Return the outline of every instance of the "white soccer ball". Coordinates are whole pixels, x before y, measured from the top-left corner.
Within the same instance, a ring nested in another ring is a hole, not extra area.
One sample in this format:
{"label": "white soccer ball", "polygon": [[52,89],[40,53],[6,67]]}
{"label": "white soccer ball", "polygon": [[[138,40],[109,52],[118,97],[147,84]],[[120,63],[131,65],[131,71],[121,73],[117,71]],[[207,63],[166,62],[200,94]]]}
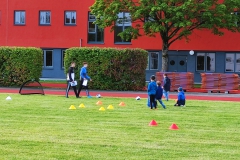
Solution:
{"label": "white soccer ball", "polygon": [[97,93],[96,98],[101,98],[101,96],[102,95],[98,94]]}
{"label": "white soccer ball", "polygon": [[138,96],[137,95],[136,100],[140,100],[140,97]]}

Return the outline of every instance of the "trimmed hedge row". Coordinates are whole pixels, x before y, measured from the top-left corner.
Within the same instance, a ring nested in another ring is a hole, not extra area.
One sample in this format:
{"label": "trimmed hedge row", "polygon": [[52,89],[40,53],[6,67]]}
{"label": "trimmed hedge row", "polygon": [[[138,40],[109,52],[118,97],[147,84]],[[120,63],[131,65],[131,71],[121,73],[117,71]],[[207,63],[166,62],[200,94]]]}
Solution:
{"label": "trimmed hedge row", "polygon": [[19,86],[23,83],[28,80],[34,79],[39,80],[40,76],[41,76],[42,70],[43,57],[42,50],[38,48],[34,48],[30,47],[31,48],[17,47],[0,47],[0,86]]}
{"label": "trimmed hedge row", "polygon": [[79,79],[79,71],[81,68],[84,61],[88,62],[89,67],[88,68],[88,72],[89,76],[94,80],[88,84],[92,89],[111,90],[142,90],[145,85],[145,71],[147,64],[147,59],[148,55],[147,51],[140,49],[126,49],[104,48],[88,48],[82,47],[84,48],[71,48],[66,50],[64,61],[65,63],[65,73],[66,73],[72,61],[76,62],[76,68],[75,70],[76,78]]}

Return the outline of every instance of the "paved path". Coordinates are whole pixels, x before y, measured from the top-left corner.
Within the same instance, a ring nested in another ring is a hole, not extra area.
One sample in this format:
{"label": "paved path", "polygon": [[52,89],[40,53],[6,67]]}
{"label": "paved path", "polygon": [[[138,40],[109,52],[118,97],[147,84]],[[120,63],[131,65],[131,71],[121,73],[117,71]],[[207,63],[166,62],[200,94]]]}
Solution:
{"label": "paved path", "polygon": [[[186,92],[186,98],[189,100],[200,100],[219,101],[231,101],[240,102],[240,94],[235,94],[215,93],[196,93]],[[134,98],[138,96],[139,96],[142,98],[147,98],[147,93],[142,91],[97,91],[95,90],[91,91],[90,89],[90,93],[93,97],[94,96],[98,94],[101,94],[102,97],[115,97],[130,98]],[[44,89],[45,94],[48,95],[60,95],[64,96],[65,94],[65,90],[63,89]],[[18,93],[19,91],[19,89],[18,88],[14,88],[0,87],[0,93]],[[177,97],[177,92],[171,92],[170,95],[170,99],[176,99]],[[69,95],[70,96],[74,96],[73,90],[70,90]],[[84,90],[83,89],[80,96],[84,96],[86,95]]]}

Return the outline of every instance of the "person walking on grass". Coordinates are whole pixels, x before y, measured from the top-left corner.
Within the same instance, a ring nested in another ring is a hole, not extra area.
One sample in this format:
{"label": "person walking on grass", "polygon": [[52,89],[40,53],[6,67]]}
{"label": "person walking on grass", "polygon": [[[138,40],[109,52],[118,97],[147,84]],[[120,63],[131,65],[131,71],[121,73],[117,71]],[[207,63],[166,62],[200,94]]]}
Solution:
{"label": "person walking on grass", "polygon": [[150,101],[150,106],[152,110],[154,106],[155,109],[157,109],[157,107],[155,101],[155,97],[157,89],[157,85],[155,81],[155,77],[153,74],[150,78],[150,82],[151,81],[148,86],[148,94]]}
{"label": "person walking on grass", "polygon": [[171,85],[171,81],[168,77],[166,73],[162,75],[164,76],[163,83],[163,94],[166,100],[168,101],[169,99],[169,93]]}
{"label": "person walking on grass", "polygon": [[83,66],[80,71],[80,78],[79,82],[80,82],[79,86],[78,93],[77,93],[80,98],[80,93],[83,88],[87,89],[86,90],[86,94],[88,98],[92,98],[92,96],[90,96],[89,91],[88,85],[88,81],[92,81],[92,79],[88,76],[87,71],[88,64],[87,62],[83,62]]}
{"label": "person walking on grass", "polygon": [[159,100],[160,105],[161,104],[164,109],[166,109],[166,107],[162,101],[163,90],[161,84],[161,82],[159,81],[157,81],[157,87],[156,96],[155,97],[158,102]]}
{"label": "person walking on grass", "polygon": [[75,66],[75,62],[72,62],[71,65],[68,70],[67,77],[67,85],[66,94],[66,98],[69,98],[68,95],[70,88],[72,87],[76,96],[77,99],[78,97],[77,91],[76,87],[76,83],[75,82],[77,81],[74,81],[75,75],[74,70]]}

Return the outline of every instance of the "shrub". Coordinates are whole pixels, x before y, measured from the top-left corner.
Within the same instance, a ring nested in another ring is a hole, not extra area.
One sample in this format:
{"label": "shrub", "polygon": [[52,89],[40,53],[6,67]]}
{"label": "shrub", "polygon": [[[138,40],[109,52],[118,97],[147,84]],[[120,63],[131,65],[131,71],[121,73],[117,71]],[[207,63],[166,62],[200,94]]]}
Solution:
{"label": "shrub", "polygon": [[82,47],[84,48],[71,48],[66,50],[65,59],[64,58],[65,64],[65,74],[72,61],[76,62],[76,67],[75,72],[77,80],[79,77],[79,70],[81,69],[83,61],[87,61],[89,66],[88,71],[89,76],[93,79],[93,82],[89,83],[90,87],[94,89],[109,90],[142,90],[145,85],[145,71],[147,64],[147,58],[148,54],[147,51],[140,49],[125,49],[103,48],[88,48]]}
{"label": "shrub", "polygon": [[42,50],[38,48],[34,48],[14,47],[0,47],[0,85],[3,86],[19,86],[24,82],[32,79],[39,80],[42,71],[42,67],[43,57]]}

